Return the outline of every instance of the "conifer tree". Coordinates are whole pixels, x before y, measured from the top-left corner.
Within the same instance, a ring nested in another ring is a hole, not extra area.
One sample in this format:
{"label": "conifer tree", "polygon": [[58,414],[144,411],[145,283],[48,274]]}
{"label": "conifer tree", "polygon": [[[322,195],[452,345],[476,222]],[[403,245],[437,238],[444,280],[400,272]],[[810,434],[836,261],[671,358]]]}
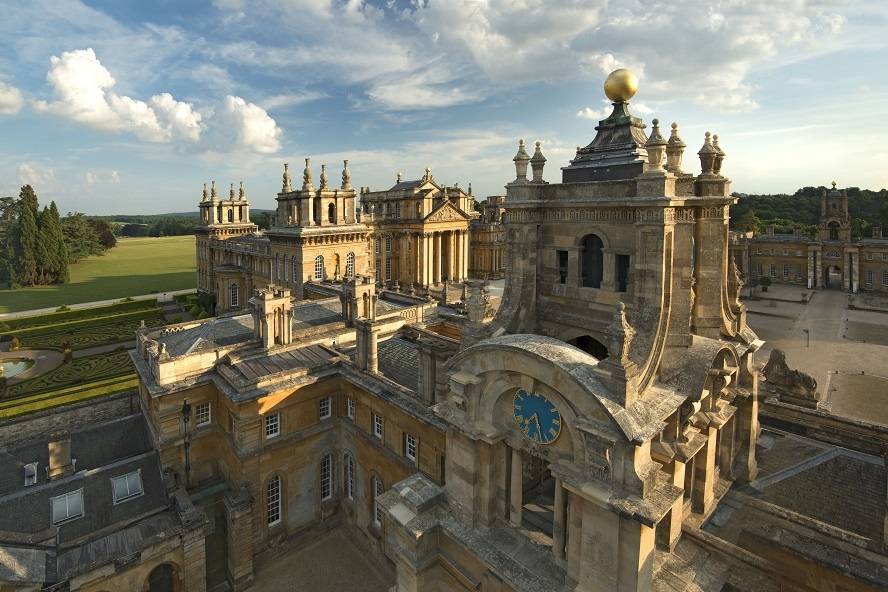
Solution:
{"label": "conifer tree", "polygon": [[14,239],[15,259],[15,272],[17,283],[21,285],[35,285],[37,277],[36,245],[38,234],[34,212],[37,206],[31,206],[36,203],[36,196],[30,186],[26,185],[21,189],[19,204],[19,217]]}
{"label": "conifer tree", "polygon": [[38,224],[38,232],[35,251],[35,257],[37,265],[37,283],[43,285],[53,283],[57,269],[57,265],[55,261],[55,250],[52,244],[52,238],[50,234],[49,223],[50,214],[48,209],[45,205],[37,218]]}
{"label": "conifer tree", "polygon": [[56,204],[53,200],[50,205],[48,220],[51,230],[53,256],[56,267],[55,270],[54,281],[58,283],[66,283],[69,279],[69,273],[68,268],[69,260],[60,217]]}

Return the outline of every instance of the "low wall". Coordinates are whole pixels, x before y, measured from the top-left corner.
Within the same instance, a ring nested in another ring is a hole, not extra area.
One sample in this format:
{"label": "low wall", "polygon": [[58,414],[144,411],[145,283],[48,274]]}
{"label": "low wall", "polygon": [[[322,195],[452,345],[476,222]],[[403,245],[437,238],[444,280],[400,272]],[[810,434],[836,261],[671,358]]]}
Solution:
{"label": "low wall", "polygon": [[881,456],[884,450],[888,450],[888,426],[836,416],[825,411],[805,408],[781,402],[772,396],[760,402],[760,420],[765,424],[776,428],[872,455]]}
{"label": "low wall", "polygon": [[137,389],[74,404],[16,417],[0,421],[0,446],[5,446],[63,429],[71,431],[75,431],[89,424],[106,421],[131,414],[139,410]]}

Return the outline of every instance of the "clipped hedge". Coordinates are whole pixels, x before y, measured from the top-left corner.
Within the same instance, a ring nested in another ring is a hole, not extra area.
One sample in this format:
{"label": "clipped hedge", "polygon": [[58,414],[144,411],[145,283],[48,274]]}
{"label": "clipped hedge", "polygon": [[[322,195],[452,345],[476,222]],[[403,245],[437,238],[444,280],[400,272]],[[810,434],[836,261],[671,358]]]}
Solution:
{"label": "clipped hedge", "polygon": [[96,319],[70,322],[61,324],[18,331],[12,334],[20,339],[22,348],[61,348],[66,343],[74,350],[84,349],[100,345],[129,341],[135,339],[135,332],[143,320],[148,327],[157,327],[165,324],[161,309],[138,311]]}
{"label": "clipped hedge", "polygon": [[133,375],[134,371],[131,360],[126,350],[98,354],[75,359],[41,375],[7,387],[5,398],[0,407],[11,403],[10,399],[43,393],[53,394],[70,387],[75,387],[107,379]]}
{"label": "clipped hedge", "polygon": [[128,374],[123,376],[91,382],[49,392],[30,396],[26,396],[0,402],[0,420],[48,409],[134,389],[138,387],[138,377],[134,374]]}
{"label": "clipped hedge", "polygon": [[11,319],[4,321],[8,331],[12,331],[45,326],[74,321],[100,318],[123,313],[136,311],[149,310],[157,308],[157,302],[154,298],[149,300],[121,302],[116,304],[107,306],[62,312],[51,313],[38,316]]}

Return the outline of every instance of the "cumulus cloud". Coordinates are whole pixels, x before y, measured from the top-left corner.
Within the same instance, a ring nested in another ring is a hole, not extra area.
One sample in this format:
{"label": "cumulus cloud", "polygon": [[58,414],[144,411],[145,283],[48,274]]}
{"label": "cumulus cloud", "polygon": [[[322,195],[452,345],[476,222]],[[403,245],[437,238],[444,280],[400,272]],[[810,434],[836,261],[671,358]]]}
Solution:
{"label": "cumulus cloud", "polygon": [[0,81],[0,115],[13,115],[19,112],[23,105],[24,101],[22,94],[17,88],[13,86]]}
{"label": "cumulus cloud", "polygon": [[87,171],[85,174],[85,180],[87,185],[90,186],[103,182],[111,184],[120,184],[120,177],[118,171],[112,170],[107,176],[91,171]]}
{"label": "cumulus cloud", "polygon": [[110,175],[110,182],[113,184],[119,184],[121,181],[118,171],[114,170],[113,170]]}
{"label": "cumulus cloud", "polygon": [[603,120],[608,116],[610,112],[607,108],[595,109],[591,107],[585,107],[576,113],[576,117],[586,119],[597,121]]}
{"label": "cumulus cloud", "polygon": [[25,162],[19,164],[17,168],[18,180],[21,185],[30,185],[37,187],[55,183],[55,175],[53,169],[45,167],[32,163]]}
{"label": "cumulus cloud", "polygon": [[97,174],[91,171],[87,171],[85,174],[85,178],[86,184],[91,186],[98,182],[98,178]]}
{"label": "cumulus cloud", "polygon": [[[35,101],[35,109],[108,131],[133,133],[139,139],[150,142],[173,142],[198,143],[205,128],[204,116],[190,103],[177,100],[169,93],[156,94],[147,101],[116,94],[112,89],[117,82],[90,48],[65,52],[59,57],[53,55],[47,79],[54,91],[54,101]],[[279,148],[280,130],[264,109],[239,97],[228,95],[223,101],[218,113],[221,120],[215,127],[232,126],[239,141],[237,146],[263,153],[274,152]]]}

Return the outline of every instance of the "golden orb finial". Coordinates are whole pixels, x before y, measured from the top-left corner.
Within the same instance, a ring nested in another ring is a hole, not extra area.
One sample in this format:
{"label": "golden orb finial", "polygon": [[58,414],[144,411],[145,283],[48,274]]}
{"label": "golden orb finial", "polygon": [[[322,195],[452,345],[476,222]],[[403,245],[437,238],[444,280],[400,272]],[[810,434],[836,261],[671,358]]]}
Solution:
{"label": "golden orb finial", "polygon": [[625,68],[620,68],[610,73],[604,83],[604,88],[606,96],[613,102],[623,102],[627,101],[633,97],[637,91],[638,87],[638,79],[634,72]]}

